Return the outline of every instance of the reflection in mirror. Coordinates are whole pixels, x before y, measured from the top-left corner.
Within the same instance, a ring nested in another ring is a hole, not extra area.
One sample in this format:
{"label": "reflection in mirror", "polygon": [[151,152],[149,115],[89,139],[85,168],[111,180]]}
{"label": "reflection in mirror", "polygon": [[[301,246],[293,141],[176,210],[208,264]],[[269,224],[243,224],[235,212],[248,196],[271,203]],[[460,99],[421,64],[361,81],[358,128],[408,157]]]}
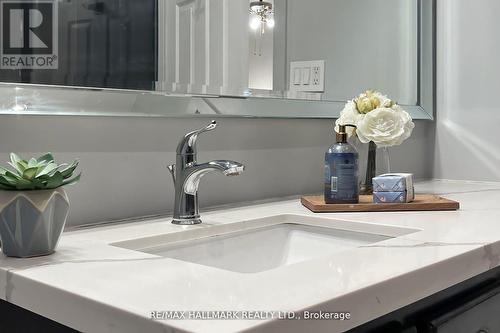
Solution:
{"label": "reflection in mirror", "polygon": [[[2,34],[2,59],[0,73],[0,82],[45,84],[56,85],[148,90],[155,90],[156,73],[157,0],[126,1],[112,0],[66,0],[64,1],[26,1],[26,5],[17,8],[9,7],[9,2],[1,1],[2,11],[9,14],[3,16],[10,22],[3,22],[5,28]],[[31,24],[39,15],[41,24]],[[50,3],[52,7],[43,7]],[[20,13],[24,16],[15,15]]]}
{"label": "reflection in mirror", "polygon": [[417,105],[418,66],[418,47],[419,0],[277,0],[255,1],[249,0],[224,2],[220,0],[203,1],[170,1],[165,9],[166,24],[171,28],[166,28],[166,51],[170,56],[164,56],[165,74],[163,78],[166,91],[182,93],[204,93],[220,95],[296,98],[332,101],[346,101],[365,89],[374,88],[383,91],[402,104]]}
{"label": "reflection in mirror", "polygon": [[[250,81],[250,88],[280,91],[287,91],[284,96],[294,98],[299,97],[335,101],[344,101],[351,98],[366,88],[375,88],[388,94],[401,104],[417,105],[417,52],[418,0],[307,0],[274,0],[276,30],[269,29],[263,34],[255,34],[256,39],[261,39],[262,49],[257,52],[250,52],[250,78],[258,76],[253,72],[267,72],[267,82]],[[265,69],[272,61],[271,70]]]}

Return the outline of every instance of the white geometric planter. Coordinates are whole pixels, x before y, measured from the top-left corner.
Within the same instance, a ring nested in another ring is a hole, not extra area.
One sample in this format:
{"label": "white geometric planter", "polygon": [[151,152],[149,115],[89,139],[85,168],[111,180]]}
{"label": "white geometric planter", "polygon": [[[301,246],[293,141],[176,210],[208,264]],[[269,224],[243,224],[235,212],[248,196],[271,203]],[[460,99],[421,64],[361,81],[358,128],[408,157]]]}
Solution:
{"label": "white geometric planter", "polygon": [[32,191],[0,191],[0,235],[2,252],[7,256],[24,258],[29,257],[48,255],[53,253],[56,247],[65,225],[69,211],[69,201],[65,191],[62,187],[54,190]]}

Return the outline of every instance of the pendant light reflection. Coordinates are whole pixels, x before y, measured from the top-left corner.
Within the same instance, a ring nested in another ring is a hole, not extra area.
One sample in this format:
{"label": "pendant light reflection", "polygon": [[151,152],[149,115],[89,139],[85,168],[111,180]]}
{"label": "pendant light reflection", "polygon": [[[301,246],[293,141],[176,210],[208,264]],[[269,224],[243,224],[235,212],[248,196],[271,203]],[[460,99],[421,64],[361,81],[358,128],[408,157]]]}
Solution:
{"label": "pendant light reflection", "polygon": [[[257,1],[252,1],[250,4],[250,22],[249,20],[250,29],[254,31],[255,35],[254,51],[254,55],[262,56],[262,40],[263,36],[266,32],[266,28],[269,29],[273,29],[275,25],[273,5],[269,2],[261,0]],[[256,47],[259,43],[261,47]],[[260,44],[258,41],[260,38]]]}

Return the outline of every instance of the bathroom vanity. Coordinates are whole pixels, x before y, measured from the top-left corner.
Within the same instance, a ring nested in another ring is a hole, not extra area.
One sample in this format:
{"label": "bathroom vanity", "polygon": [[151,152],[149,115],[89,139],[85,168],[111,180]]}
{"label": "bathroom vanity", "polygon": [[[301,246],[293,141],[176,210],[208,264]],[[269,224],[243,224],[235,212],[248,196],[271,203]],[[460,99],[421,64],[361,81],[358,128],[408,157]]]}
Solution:
{"label": "bathroom vanity", "polygon": [[[417,192],[436,194],[461,203],[461,210],[444,212],[312,213],[295,197],[225,206],[198,215],[198,187],[201,176],[215,170],[227,176],[242,174],[238,189],[232,184],[206,184],[213,195],[203,206],[319,191],[324,151],[331,142],[331,125],[351,98],[372,86],[391,96],[418,122],[416,133],[396,155],[393,166],[429,178],[436,154],[453,161],[443,148],[429,149],[434,144],[469,148],[470,161],[486,163],[489,171],[497,169],[491,147],[472,135],[469,143],[457,146],[457,138],[434,140],[436,95],[436,63],[443,65],[443,87],[460,80],[448,74],[461,72],[446,59],[436,62],[436,0],[332,1],[271,0],[267,1],[188,0],[128,1],[103,0],[89,3],[50,1],[54,15],[46,15],[46,29],[54,17],[52,40],[61,44],[51,50],[60,68],[0,68],[1,155],[14,148],[26,152],[49,149],[83,159],[85,178],[74,193],[71,227],[64,233],[55,255],[21,260],[0,256],[0,330],[63,332],[189,332],[212,333],[248,332],[455,333],[458,327],[467,332],[499,332],[497,315],[500,304],[500,184],[436,180],[417,183]],[[163,318],[168,311],[254,311],[285,314],[288,320],[277,318],[237,320],[184,320]],[[210,118],[225,123],[219,138],[203,147],[204,152],[217,152],[217,156],[202,156],[201,161],[230,157],[238,161],[197,162],[195,142],[198,134],[215,128],[215,123],[188,135],[175,150],[180,136]],[[297,320],[305,311],[342,313],[345,320]],[[173,215],[111,223],[101,222],[165,212],[174,206]],[[455,95],[445,91],[444,98],[469,111],[471,102],[459,103]],[[454,134],[463,132],[460,122],[445,122]],[[268,8],[255,26],[255,6]],[[488,85],[468,79],[463,81],[483,88]],[[444,11],[455,17],[458,6]],[[467,75],[494,71],[473,69]],[[445,21],[446,29],[461,31]],[[481,95],[472,101],[492,100]],[[23,26],[11,24],[14,33]],[[461,44],[450,42],[443,50]],[[74,227],[91,222],[93,227]],[[167,163],[174,181],[168,179]]]}
{"label": "bathroom vanity", "polygon": [[[57,253],[52,256],[22,260],[4,258],[0,259],[0,295],[3,300],[60,324],[62,332],[68,328],[87,332],[277,332],[341,332],[351,330],[361,332],[417,332],[415,326],[419,325],[420,332],[453,332],[453,325],[474,325],[472,332],[497,332],[491,325],[492,309],[498,309],[500,250],[499,206],[500,184],[444,181],[418,182],[417,191],[437,194],[461,202],[462,210],[454,212],[426,212],[315,214],[304,208],[296,198],[217,210],[204,214],[204,224],[190,226],[172,225],[169,217],[69,231],[64,234]],[[168,320],[152,319],[152,314],[164,311],[216,311],[344,311],[350,313],[350,320]]]}

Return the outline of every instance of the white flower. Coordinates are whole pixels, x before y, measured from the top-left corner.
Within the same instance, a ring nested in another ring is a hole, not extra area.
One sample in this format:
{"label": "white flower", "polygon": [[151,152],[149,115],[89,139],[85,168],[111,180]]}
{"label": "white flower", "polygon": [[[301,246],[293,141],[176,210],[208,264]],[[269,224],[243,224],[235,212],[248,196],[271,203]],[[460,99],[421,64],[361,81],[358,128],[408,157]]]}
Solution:
{"label": "white flower", "polygon": [[379,92],[371,90],[367,90],[367,91],[361,94],[356,98],[353,101],[357,110],[361,114],[365,114],[370,112],[378,108],[382,107],[387,108],[391,108],[395,103],[391,100],[385,95],[384,95]]}
{"label": "white flower", "polygon": [[394,102],[385,95],[373,90],[368,90],[360,95],[352,101],[348,101],[341,113],[339,118],[336,122],[335,130],[339,133],[339,125],[354,125],[358,128],[355,130],[349,127],[346,130],[349,136],[357,135],[360,141],[364,143],[368,143],[372,141],[379,146],[384,147],[399,145],[410,137],[415,126],[410,115]]}
{"label": "white flower", "polygon": [[374,96],[379,99],[380,103],[380,107],[385,108],[390,108],[395,105],[394,101],[393,101],[386,96],[378,92],[376,92],[375,91]]}
{"label": "white flower", "polygon": [[[348,124],[357,126],[358,122],[365,116],[359,113],[354,102],[355,101],[348,101],[344,108],[341,112],[340,117],[336,122],[335,130],[338,134],[339,130],[339,125],[348,125]],[[352,136],[354,133],[354,129],[350,127],[345,129],[349,136]]]}
{"label": "white flower", "polygon": [[357,130],[356,132],[360,141],[364,143],[375,142],[379,147],[384,147],[400,145],[404,141],[410,137],[415,126],[409,114],[396,105],[393,105],[391,108],[381,107],[374,110],[368,113],[361,119],[357,122]]}

